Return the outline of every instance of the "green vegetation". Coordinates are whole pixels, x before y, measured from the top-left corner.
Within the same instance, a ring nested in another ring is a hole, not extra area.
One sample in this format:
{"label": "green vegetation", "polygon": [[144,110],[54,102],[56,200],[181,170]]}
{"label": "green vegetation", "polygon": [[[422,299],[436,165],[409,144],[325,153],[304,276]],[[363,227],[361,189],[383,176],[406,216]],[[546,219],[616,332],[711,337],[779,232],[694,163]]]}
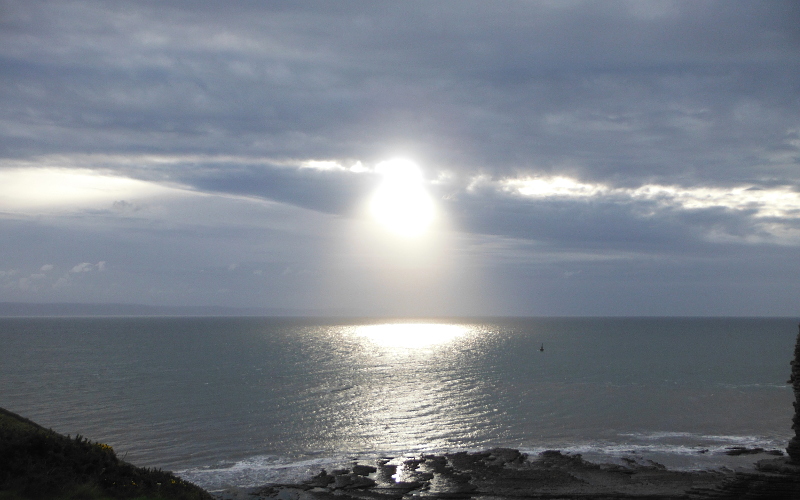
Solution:
{"label": "green vegetation", "polygon": [[211,496],[204,490],[169,473],[161,470],[136,467],[117,458],[112,448],[105,444],[92,442],[79,435],[73,438],[59,434],[6,410],[0,408],[0,500],[192,500],[212,500]]}

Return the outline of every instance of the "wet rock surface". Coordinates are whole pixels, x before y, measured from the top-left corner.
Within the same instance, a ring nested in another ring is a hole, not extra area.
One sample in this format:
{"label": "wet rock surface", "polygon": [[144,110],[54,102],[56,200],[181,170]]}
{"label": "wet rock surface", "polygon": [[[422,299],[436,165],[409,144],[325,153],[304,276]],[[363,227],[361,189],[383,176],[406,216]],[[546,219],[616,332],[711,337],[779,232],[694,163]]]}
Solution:
{"label": "wet rock surface", "polygon": [[755,447],[751,448],[740,446],[734,446],[726,449],[725,454],[731,456],[762,454],[760,453],[778,456],[782,456],[784,455],[783,451],[779,450],[767,450],[763,448],[759,447]]}
{"label": "wet rock surface", "polygon": [[655,462],[628,459],[624,465],[591,463],[582,459],[580,455],[565,454],[558,451],[547,451],[531,458],[513,449],[496,449],[477,453],[456,453],[441,455],[425,455],[391,463],[387,460],[380,460],[374,465],[357,464],[350,469],[321,473],[300,484],[269,485],[261,488],[234,490],[218,493],[217,498],[228,500],[248,499],[303,500],[394,500],[419,498],[509,500],[522,498],[541,499],[739,499],[800,499],[800,467],[787,458],[761,460],[752,472],[736,472],[728,470],[699,472],[672,471]]}

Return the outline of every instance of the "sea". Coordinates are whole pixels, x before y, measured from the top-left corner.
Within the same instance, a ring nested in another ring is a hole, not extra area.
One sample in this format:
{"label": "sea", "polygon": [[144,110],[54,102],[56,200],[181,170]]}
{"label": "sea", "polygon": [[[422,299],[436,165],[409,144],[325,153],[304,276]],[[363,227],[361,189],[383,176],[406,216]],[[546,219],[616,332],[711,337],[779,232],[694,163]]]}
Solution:
{"label": "sea", "polygon": [[294,481],[356,461],[367,464],[379,459],[510,446],[532,455],[552,448],[597,462],[650,461],[685,470],[747,467],[770,454],[727,456],[733,446],[783,451],[790,437],[793,395],[788,379],[799,324],[796,318],[402,318],[113,317],[63,318],[0,318],[0,406],[63,434],[80,435],[111,445],[119,456],[136,465],[165,469],[210,490]]}

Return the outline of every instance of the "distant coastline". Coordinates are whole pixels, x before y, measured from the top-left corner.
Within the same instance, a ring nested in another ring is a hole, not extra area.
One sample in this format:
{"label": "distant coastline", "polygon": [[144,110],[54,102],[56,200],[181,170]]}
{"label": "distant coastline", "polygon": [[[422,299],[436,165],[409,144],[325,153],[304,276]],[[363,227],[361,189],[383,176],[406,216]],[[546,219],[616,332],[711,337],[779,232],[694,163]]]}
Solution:
{"label": "distant coastline", "polygon": [[39,303],[17,302],[0,302],[0,317],[82,317],[89,316],[93,317],[112,316],[158,316],[169,317],[192,316],[223,316],[227,317],[248,316],[302,317],[307,316],[336,316],[345,315],[344,311],[329,311],[283,308],[245,308],[218,306],[162,306],[139,304],[111,303]]}
{"label": "distant coastline", "polygon": [[208,306],[168,306],[128,303],[91,303],[69,302],[40,303],[30,302],[0,302],[0,318],[25,317],[255,317],[362,318],[401,319],[446,318],[479,319],[496,318],[526,318],[530,317],[549,318],[735,318],[795,318],[796,316],[753,315],[733,316],[614,316],[572,315],[497,315],[493,314],[464,316],[460,315],[415,315],[395,314],[383,311],[367,314],[358,311],[343,309],[310,309],[300,308]]}

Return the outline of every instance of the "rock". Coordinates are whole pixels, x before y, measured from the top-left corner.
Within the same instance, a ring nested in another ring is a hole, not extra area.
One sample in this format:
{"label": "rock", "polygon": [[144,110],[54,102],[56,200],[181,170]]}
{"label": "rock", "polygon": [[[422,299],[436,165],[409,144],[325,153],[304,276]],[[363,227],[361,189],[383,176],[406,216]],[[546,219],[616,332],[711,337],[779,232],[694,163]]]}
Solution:
{"label": "rock", "polygon": [[340,475],[342,474],[334,476],[334,481],[332,487],[336,489],[340,489],[350,485],[352,481],[350,475]]}
{"label": "rock", "polygon": [[310,479],[306,484],[312,487],[325,487],[334,481],[334,477],[330,475],[323,468],[320,473]]}
{"label": "rock", "polygon": [[727,447],[725,454],[731,456],[747,455],[754,454],[764,453],[766,451],[762,448],[758,447],[753,448],[749,448],[741,446]]}
{"label": "rock", "polygon": [[520,453],[518,450],[506,448],[497,448],[489,450],[489,454],[485,461],[488,465],[499,466],[503,466],[507,464],[517,463],[522,463],[527,457],[527,455]]}
{"label": "rock", "polygon": [[777,459],[763,459],[756,462],[756,469],[761,472],[784,474],[794,475],[800,477],[800,465],[797,464],[786,458],[779,458]]}
{"label": "rock", "polygon": [[560,457],[564,455],[558,450],[546,450],[542,452],[541,451],[540,456],[545,457]]}
{"label": "rock", "polygon": [[413,459],[408,459],[403,462],[404,465],[406,469],[411,470],[416,470],[419,466],[422,460],[423,459],[415,459],[411,458]]}
{"label": "rock", "polygon": [[335,489],[344,489],[367,488],[375,486],[376,482],[366,477],[355,474],[343,474],[334,476],[334,481],[332,487]]}
{"label": "rock", "polygon": [[348,488],[369,488],[375,486],[376,482],[370,478],[354,474],[350,476],[351,482]]}
{"label": "rock", "polygon": [[353,474],[361,476],[366,476],[377,471],[377,468],[375,467],[364,465],[355,465],[352,469]]}
{"label": "rock", "polygon": [[430,472],[414,472],[413,475],[413,479],[418,482],[424,482],[429,481],[434,478],[434,473]]}
{"label": "rock", "polygon": [[445,456],[440,456],[426,455],[423,462],[425,469],[431,472],[443,473],[447,467],[447,460]]}
{"label": "rock", "polygon": [[581,454],[565,454],[557,450],[547,450],[539,454],[538,462],[547,467],[572,466],[594,465],[584,461]]}

